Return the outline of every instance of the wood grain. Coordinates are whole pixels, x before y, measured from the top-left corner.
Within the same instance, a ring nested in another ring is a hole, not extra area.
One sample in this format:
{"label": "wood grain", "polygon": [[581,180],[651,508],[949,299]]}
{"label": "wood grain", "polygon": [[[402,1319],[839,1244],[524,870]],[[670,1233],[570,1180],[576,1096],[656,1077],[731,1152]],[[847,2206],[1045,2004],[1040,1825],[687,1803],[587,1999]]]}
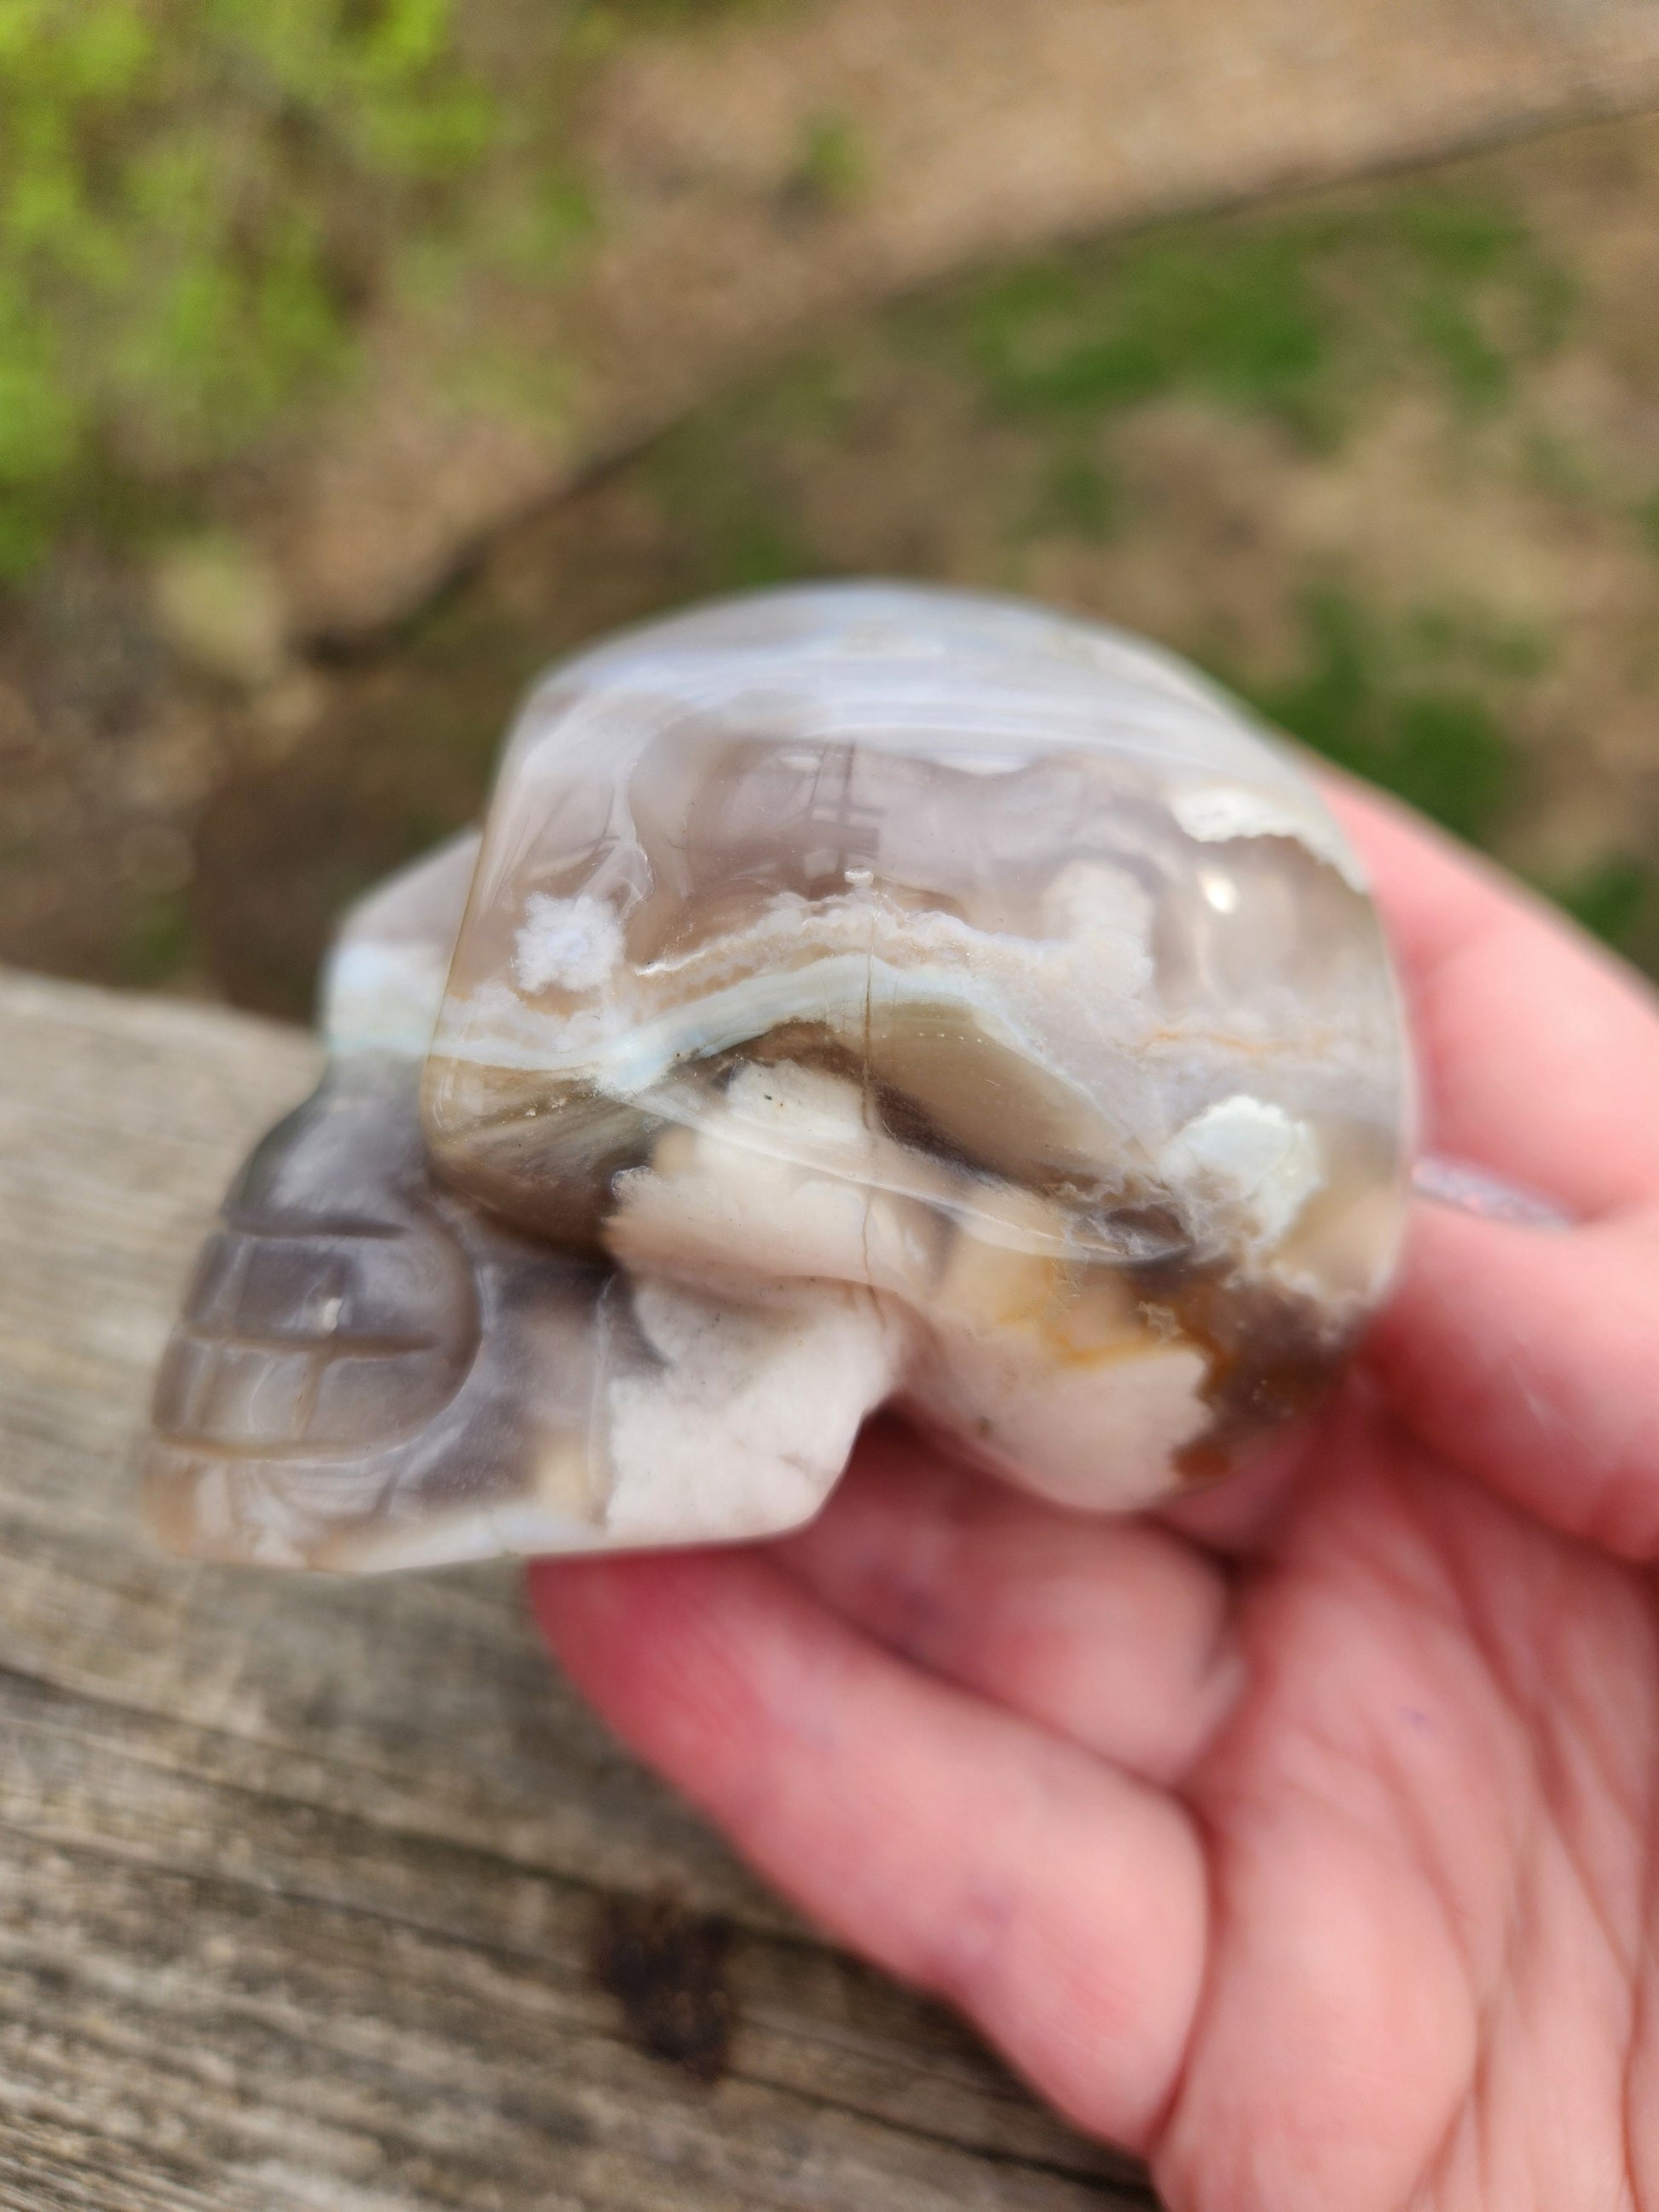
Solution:
{"label": "wood grain", "polygon": [[[177,1290],[222,1186],[249,1140],[311,1084],[316,1056],[306,1038],[230,1015],[0,973],[0,2208],[26,2212],[1074,2212],[1152,2203],[1128,2171],[1047,2116],[952,2020],[825,1946],[747,1876],[700,1822],[618,1752],[556,1680],[529,1632],[514,1573],[494,1569],[343,1583],[176,1566],[149,1551],[131,1514],[126,1468]],[[696,1971],[664,2008],[635,1984],[679,1959]],[[679,2014],[713,2003],[676,2064]]]}

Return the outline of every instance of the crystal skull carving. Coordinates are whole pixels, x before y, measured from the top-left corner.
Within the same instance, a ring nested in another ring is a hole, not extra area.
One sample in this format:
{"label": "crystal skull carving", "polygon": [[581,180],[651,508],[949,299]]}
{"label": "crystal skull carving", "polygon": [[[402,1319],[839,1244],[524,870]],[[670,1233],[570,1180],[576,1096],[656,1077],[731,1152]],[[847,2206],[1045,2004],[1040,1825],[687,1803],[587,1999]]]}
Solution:
{"label": "crystal skull carving", "polygon": [[253,1152],[204,1251],[160,1375],[143,1487],[163,1539],[198,1557],[349,1569],[763,1536],[803,1522],[835,1486],[863,1417],[891,1399],[993,1473],[1076,1509],[1132,1510],[1213,1475],[1327,1392],[1389,1276],[1401,1225],[1410,1080],[1395,987],[1374,912],[1336,825],[1285,751],[1190,671],[1110,631],[1007,601],[874,584],[789,590],[724,602],[629,633],[555,668],[528,700],[507,745],[486,826],[392,880],[348,916],[327,969],[324,1081]]}

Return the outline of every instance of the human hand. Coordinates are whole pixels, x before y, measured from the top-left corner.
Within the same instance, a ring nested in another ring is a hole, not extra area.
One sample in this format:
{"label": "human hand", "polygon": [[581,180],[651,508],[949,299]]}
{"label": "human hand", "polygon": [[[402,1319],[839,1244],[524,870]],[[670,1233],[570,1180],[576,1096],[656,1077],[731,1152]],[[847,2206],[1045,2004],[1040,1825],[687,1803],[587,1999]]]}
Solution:
{"label": "human hand", "polygon": [[1400,1287],[1331,1412],[1277,1460],[1154,1519],[1091,1520],[1013,1494],[878,1425],[817,1524],[770,1547],[536,1565],[534,1604],[565,1668],[624,1740],[680,1787],[783,1892],[875,1961],[957,2003],[1042,2094],[1082,2127],[1140,2153],[1175,2212],[1601,2212],[1659,2201],[1659,1012],[1641,986],[1568,929],[1383,801],[1338,792],[1334,799],[1368,860],[1408,989],[1432,1147],[1556,1199],[1582,1221],[1567,1231],[1512,1227],[1419,1204]]}

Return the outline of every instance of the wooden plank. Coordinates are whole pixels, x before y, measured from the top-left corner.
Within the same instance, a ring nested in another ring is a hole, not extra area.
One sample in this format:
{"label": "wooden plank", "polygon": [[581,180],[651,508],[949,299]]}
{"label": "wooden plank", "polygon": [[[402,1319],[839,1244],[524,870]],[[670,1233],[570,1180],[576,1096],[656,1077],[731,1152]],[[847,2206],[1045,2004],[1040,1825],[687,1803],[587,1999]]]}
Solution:
{"label": "wooden plank", "polygon": [[[149,1552],[131,1512],[126,1466],[178,1286],[224,1182],[251,1138],[310,1085],[316,1056],[306,1038],[234,1016],[0,973],[0,2208],[110,2212],[750,2212],[811,2206],[814,2212],[1073,2212],[1152,2203],[1123,2166],[1047,2116],[952,2020],[825,1946],[738,1868],[708,1830],[612,1746],[555,1679],[529,1629],[514,1572],[494,1569],[341,1584],[179,1566]],[[669,2025],[702,2008],[702,2069],[654,2056],[650,1986],[619,1997],[618,1963],[682,1977]],[[656,1966],[639,1933],[685,1939]]]}

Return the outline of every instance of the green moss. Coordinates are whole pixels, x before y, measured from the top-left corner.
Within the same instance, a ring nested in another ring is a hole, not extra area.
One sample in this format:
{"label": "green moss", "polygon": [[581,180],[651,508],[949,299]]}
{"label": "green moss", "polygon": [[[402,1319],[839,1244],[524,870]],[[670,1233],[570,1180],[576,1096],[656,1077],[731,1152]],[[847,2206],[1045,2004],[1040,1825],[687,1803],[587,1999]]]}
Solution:
{"label": "green moss", "polygon": [[1392,625],[1364,610],[1350,595],[1328,587],[1310,594],[1303,605],[1301,664],[1286,678],[1264,684],[1222,672],[1264,717],[1350,770],[1392,791],[1466,839],[1479,842],[1492,834],[1513,793],[1516,763],[1489,692],[1505,671],[1486,627],[1445,617]]}
{"label": "green moss", "polygon": [[870,158],[861,134],[853,119],[836,111],[823,110],[810,117],[803,126],[799,149],[788,187],[801,202],[827,212],[848,208],[865,196],[870,183]]}
{"label": "green moss", "polygon": [[1638,532],[1650,550],[1659,556],[1659,493],[1655,493],[1639,502],[1633,512],[1633,519]]}
{"label": "green moss", "polygon": [[1416,332],[1424,349],[1436,357],[1453,396],[1468,407],[1480,408],[1493,406],[1509,395],[1512,376],[1511,364],[1483,331],[1462,299],[1437,287],[1425,291],[1414,307]]}
{"label": "green moss", "polygon": [[825,567],[808,541],[778,471],[775,450],[745,407],[712,410],[664,438],[649,459],[647,481],[678,540],[684,596],[763,586],[823,574]]}
{"label": "green moss", "polygon": [[1427,371],[1466,409],[1491,409],[1509,397],[1516,365],[1560,342],[1571,308],[1571,286],[1513,212],[1455,194],[1418,190],[1351,204],[1166,227],[1126,245],[1079,250],[980,281],[939,305],[931,319],[935,343],[963,354],[995,412],[1037,420],[1109,415],[1171,393],[1188,393],[1237,410],[1265,412],[1321,442],[1339,434],[1356,389],[1377,374]]}
{"label": "green moss", "polygon": [[1651,864],[1626,855],[1607,856],[1571,880],[1540,886],[1583,926],[1618,951],[1632,950],[1645,919],[1655,908],[1656,872]]}
{"label": "green moss", "polygon": [[622,40],[644,30],[693,30],[720,24],[731,19],[776,12],[792,0],[591,0],[582,12],[588,23],[606,36]]}
{"label": "green moss", "polygon": [[176,981],[191,965],[196,949],[187,895],[182,889],[149,893],[137,902],[113,954],[113,964],[120,981],[134,988],[157,988]]}
{"label": "green moss", "polygon": [[1443,191],[1425,191],[1419,187],[1401,196],[1392,212],[1392,223],[1425,270],[1452,280],[1471,282],[1500,270],[1528,246],[1525,228],[1510,210]]}
{"label": "green moss", "polygon": [[641,36],[665,34],[684,37],[718,32],[728,23],[778,14],[803,4],[803,0],[574,0],[568,13],[568,41],[573,56],[583,61],[604,60]]}
{"label": "green moss", "polygon": [[983,286],[968,303],[969,352],[992,406],[1012,414],[1095,413],[1127,407],[1183,386],[1234,404],[1294,410],[1322,363],[1325,337],[1298,243],[1291,236],[1243,234],[1216,242],[1183,236],[1146,241],[1103,270],[1077,257],[1027,267]]}
{"label": "green moss", "polygon": [[757,412],[769,441],[819,445],[837,441],[853,431],[863,392],[860,363],[832,349],[802,356],[774,374],[768,381]]}
{"label": "green moss", "polygon": [[1084,450],[1060,450],[1050,459],[1040,482],[1031,526],[1036,533],[1067,536],[1093,543],[1104,543],[1115,534],[1122,518],[1120,487],[1097,455]]}
{"label": "green moss", "polygon": [[1521,459],[1523,480],[1551,498],[1570,506],[1595,508],[1609,503],[1598,479],[1600,473],[1583,450],[1551,428],[1529,429],[1522,442]]}

